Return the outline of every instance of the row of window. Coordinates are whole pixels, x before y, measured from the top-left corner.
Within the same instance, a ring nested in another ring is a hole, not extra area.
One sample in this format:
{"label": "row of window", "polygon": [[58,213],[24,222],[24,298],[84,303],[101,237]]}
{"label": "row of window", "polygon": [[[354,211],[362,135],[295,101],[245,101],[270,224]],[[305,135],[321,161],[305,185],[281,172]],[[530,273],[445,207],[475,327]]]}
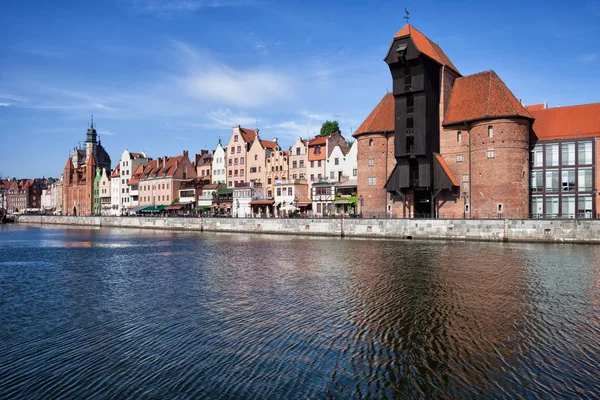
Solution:
{"label": "row of window", "polygon": [[547,192],[570,192],[575,191],[576,185],[578,191],[584,192],[592,190],[593,173],[592,168],[580,168],[576,169],[573,168],[569,169],[563,169],[560,171],[557,169],[541,171],[531,171],[531,188],[532,192],[541,192],[545,190]]}
{"label": "row of window", "polygon": [[573,142],[569,143],[558,143],[546,144],[535,146],[531,152],[531,162],[533,167],[554,166],[558,166],[591,165],[593,161],[592,148],[593,150],[592,142],[580,142],[576,143]]}
{"label": "row of window", "polygon": [[234,170],[229,170],[229,176],[231,177],[233,175],[238,176],[238,172],[239,174],[239,176],[244,176],[244,170],[242,169],[238,170],[238,169]]}
{"label": "row of window", "polygon": [[277,196],[293,196],[293,187],[288,187],[287,190],[287,195],[286,192],[286,188],[284,188],[278,187],[276,190]]}
{"label": "row of window", "polygon": [[[487,129],[489,139],[493,137],[493,126],[489,125]],[[457,141],[458,143],[462,143],[462,133],[461,131],[457,131]]]}
{"label": "row of window", "polygon": [[531,201],[531,213],[535,216],[544,216],[581,217],[591,217],[593,208],[593,199],[591,195],[581,195],[577,196],[573,195],[562,196],[554,195],[552,196],[532,196]]}
{"label": "row of window", "polygon": [[[151,201],[153,198],[153,201],[170,201],[169,198],[171,197],[168,195],[164,195],[160,196],[153,196],[155,197],[147,196],[142,196],[142,201],[147,202]],[[162,196],[162,200],[161,199]]]}
{"label": "row of window", "polygon": [[[298,161],[294,160],[292,163],[292,167],[293,169],[298,168]],[[299,168],[304,168],[304,160],[300,160],[299,163]]]}
{"label": "row of window", "polygon": [[[149,189],[156,190],[160,190],[161,188],[161,184],[157,184],[159,185],[142,185],[140,189],[143,190],[151,190]],[[162,189],[169,189],[169,184],[167,183],[165,187],[165,183],[162,183]]]}
{"label": "row of window", "polygon": [[229,159],[228,162],[229,165],[238,165],[238,159],[240,165],[244,165],[244,157],[240,157],[239,159],[237,158],[233,159]]}

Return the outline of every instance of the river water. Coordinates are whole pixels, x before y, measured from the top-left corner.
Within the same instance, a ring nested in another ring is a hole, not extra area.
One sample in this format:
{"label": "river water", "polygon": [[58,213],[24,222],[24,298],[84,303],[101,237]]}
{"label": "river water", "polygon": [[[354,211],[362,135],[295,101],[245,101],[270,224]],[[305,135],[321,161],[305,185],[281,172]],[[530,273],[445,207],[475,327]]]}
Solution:
{"label": "river water", "polygon": [[144,230],[47,228],[0,225],[0,398],[401,398],[501,398],[600,397],[600,246],[370,240],[263,235],[195,233]]}

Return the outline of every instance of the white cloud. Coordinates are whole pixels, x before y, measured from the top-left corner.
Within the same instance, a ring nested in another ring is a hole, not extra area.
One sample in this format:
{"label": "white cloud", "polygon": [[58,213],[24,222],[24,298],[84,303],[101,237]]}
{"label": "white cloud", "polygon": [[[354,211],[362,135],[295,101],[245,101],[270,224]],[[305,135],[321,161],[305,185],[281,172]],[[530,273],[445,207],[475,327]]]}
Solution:
{"label": "white cloud", "polygon": [[7,107],[11,105],[10,103],[0,102],[0,107]]}
{"label": "white cloud", "polygon": [[308,122],[300,122],[293,120],[288,120],[266,126],[264,130],[268,129],[274,132],[274,136],[280,138],[285,138],[293,140],[298,137],[307,138],[311,138],[320,132],[321,124],[316,124]]}
{"label": "white cloud", "polygon": [[220,108],[206,113],[206,117],[210,122],[202,127],[217,128],[230,128],[235,125],[240,125],[243,127],[254,127],[257,122],[257,118],[250,117],[245,112],[235,113],[227,108]]}
{"label": "white cloud", "polygon": [[114,136],[115,134],[115,133],[109,130],[105,130],[107,131],[99,131],[98,133],[99,135],[110,136]]}
{"label": "white cloud", "polygon": [[200,53],[184,43],[175,42],[175,48],[181,59],[180,65],[182,76],[174,78],[180,88],[188,95],[199,100],[221,104],[227,107],[238,107],[255,108],[292,98],[292,79],[283,73],[278,71],[262,68],[243,68],[237,69],[218,62],[209,55]]}

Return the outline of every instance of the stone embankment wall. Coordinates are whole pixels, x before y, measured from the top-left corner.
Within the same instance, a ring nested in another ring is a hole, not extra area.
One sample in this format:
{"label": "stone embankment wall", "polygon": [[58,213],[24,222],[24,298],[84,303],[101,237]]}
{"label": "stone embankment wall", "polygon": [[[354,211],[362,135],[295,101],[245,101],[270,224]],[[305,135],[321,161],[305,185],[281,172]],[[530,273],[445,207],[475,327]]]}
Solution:
{"label": "stone embankment wall", "polygon": [[516,241],[529,242],[534,241],[551,242],[600,243],[600,220],[544,220],[534,219],[514,220],[492,219],[473,220],[449,219],[277,219],[221,218],[103,217],[79,217],[23,215],[18,218],[18,223],[31,224],[50,224],[65,225],[157,229],[186,230],[216,232],[228,232],[290,234],[321,236],[421,239],[475,240],[484,241]]}

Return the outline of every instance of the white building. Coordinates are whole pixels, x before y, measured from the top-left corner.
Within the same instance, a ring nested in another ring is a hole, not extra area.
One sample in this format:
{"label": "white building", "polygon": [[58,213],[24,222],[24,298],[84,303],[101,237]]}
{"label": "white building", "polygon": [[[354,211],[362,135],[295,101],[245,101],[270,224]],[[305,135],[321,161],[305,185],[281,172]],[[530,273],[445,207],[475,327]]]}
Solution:
{"label": "white building", "polygon": [[326,179],[332,182],[340,182],[344,180],[357,178],[357,143],[355,140],[351,148],[343,147],[336,145],[329,156],[326,163]]}
{"label": "white building", "polygon": [[225,183],[226,181],[226,147],[225,149],[222,147],[220,139],[213,155],[212,170],[212,184]]}
{"label": "white building", "polygon": [[53,178],[49,178],[46,187],[42,189],[41,200],[41,210],[46,211],[56,210],[57,206],[57,197],[56,182]]}
{"label": "white building", "polygon": [[109,215],[120,215],[121,211],[121,187],[125,185],[124,179],[121,178],[120,173],[120,162],[113,171],[110,177],[111,179],[111,183],[110,187],[111,191],[111,205]]}
{"label": "white building", "polygon": [[121,183],[120,200],[120,208],[122,214],[126,213],[128,209],[136,205],[132,200],[133,196],[129,183],[129,181],[139,165],[147,166],[148,160],[144,152],[138,153],[131,153],[126,149],[122,154],[119,164],[120,168]]}

